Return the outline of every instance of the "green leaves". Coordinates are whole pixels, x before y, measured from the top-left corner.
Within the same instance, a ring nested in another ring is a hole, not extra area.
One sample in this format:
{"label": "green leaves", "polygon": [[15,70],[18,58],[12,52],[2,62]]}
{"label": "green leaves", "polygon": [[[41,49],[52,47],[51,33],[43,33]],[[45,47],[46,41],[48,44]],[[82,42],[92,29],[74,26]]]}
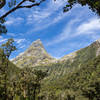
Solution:
{"label": "green leaves", "polygon": [[12,87],[14,87],[15,92],[13,93],[21,97],[26,98],[32,98],[28,100],[34,100],[32,99],[37,97],[35,96],[39,93],[41,85],[41,80],[46,76],[46,72],[43,72],[39,70],[35,70],[35,71],[31,68],[27,67],[23,69],[22,68],[19,74],[15,77],[14,76],[13,83],[14,83]]}
{"label": "green leaves", "polygon": [[8,33],[7,32],[7,30],[5,24],[4,26],[5,19],[0,19],[0,35]]}
{"label": "green leaves", "polygon": [[46,77],[47,75],[47,73],[42,71],[43,70],[34,70],[34,74],[36,75],[38,81],[40,81]]}
{"label": "green leaves", "polygon": [[[1,94],[0,98],[2,95],[4,98],[5,99],[1,98],[4,100],[7,100],[8,99],[10,95],[11,95],[13,94],[9,92],[11,92],[10,89],[11,87],[12,89],[11,85],[11,81],[10,83],[8,76],[10,75],[8,75],[9,71],[8,73],[9,69],[8,71],[10,65],[11,68],[11,66],[8,60],[9,60],[9,58],[11,54],[15,49],[16,51],[16,48],[13,44],[14,40],[12,39],[8,39],[8,40],[4,45],[3,43],[0,49],[1,50],[0,54],[1,53],[0,57],[1,57],[0,71],[1,79],[0,77],[0,82],[3,80],[4,80],[4,83],[1,83],[3,86],[3,88],[2,92],[0,94]],[[0,87],[1,90],[2,88],[2,87]]]}
{"label": "green leaves", "polygon": [[4,7],[6,3],[6,0],[0,0],[0,9]]}
{"label": "green leaves", "polygon": [[83,6],[89,5],[87,6],[89,6],[89,10],[90,9],[98,15],[100,16],[100,0],[68,0],[68,1],[65,7],[64,8],[64,12],[66,12],[70,10],[75,4],[79,4]]}
{"label": "green leaves", "polygon": [[0,36],[2,34],[6,34],[7,33],[7,29],[6,29],[5,25],[0,24]]}
{"label": "green leaves", "polygon": [[4,44],[2,44],[1,48],[2,48],[6,57],[9,58],[9,56],[10,56],[12,52],[16,50],[16,48],[13,43],[14,43],[14,40],[12,39],[8,39],[8,41]]}
{"label": "green leaves", "polygon": [[10,0],[8,3],[8,5],[10,8],[16,5],[16,0]]}

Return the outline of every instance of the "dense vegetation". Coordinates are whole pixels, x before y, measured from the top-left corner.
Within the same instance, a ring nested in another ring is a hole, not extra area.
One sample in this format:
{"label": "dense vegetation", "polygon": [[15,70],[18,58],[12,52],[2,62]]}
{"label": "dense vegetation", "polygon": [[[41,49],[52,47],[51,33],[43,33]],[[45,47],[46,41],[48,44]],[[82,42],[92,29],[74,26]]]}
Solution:
{"label": "dense vegetation", "polygon": [[9,60],[9,58],[12,52],[16,50],[16,47],[14,45],[14,40],[12,39],[8,39],[8,40],[4,45],[3,43],[0,47],[0,100],[12,100],[16,99],[15,100],[19,98],[19,100],[27,99],[30,100],[35,100],[36,98],[37,93],[41,92],[40,91],[41,85],[41,80],[47,75],[46,72],[42,72],[41,70],[34,70],[31,68],[27,68],[29,67],[22,69],[17,68],[14,64],[12,64]]}
{"label": "dense vegetation", "polygon": [[76,65],[74,71],[67,73],[66,73],[62,76],[60,76],[60,77],[53,80],[49,80],[49,82],[47,82],[45,81],[43,86],[42,89],[41,95],[45,97],[44,98],[43,100],[52,100],[50,99],[55,100],[100,100],[100,56],[99,56],[94,59],[90,60],[86,63],[82,64],[80,68],[76,68],[78,67]]}
{"label": "dense vegetation", "polygon": [[1,49],[0,50],[0,100],[100,100],[100,56],[97,56],[97,52],[99,47],[100,47],[100,43],[97,41],[92,44],[89,46],[78,51],[76,51],[76,56],[73,58],[67,60],[61,61],[47,65],[42,65],[34,67],[29,67],[31,66],[24,67],[21,69],[17,67],[8,60],[11,52],[15,50],[15,48],[13,44],[14,41],[11,39],[9,39],[7,43],[3,44]]}
{"label": "dense vegetation", "polygon": [[[47,73],[40,70],[32,70],[32,68],[28,68],[20,69],[10,62],[9,63],[8,59],[5,59],[3,63],[0,62],[0,100],[27,100],[25,99],[30,100],[34,100],[38,97],[36,96],[40,91],[41,85],[41,81],[47,74]],[[2,61],[2,56],[0,56],[0,61]],[[7,63],[8,61],[8,68],[6,69]],[[5,80],[5,76],[7,76],[6,78]],[[6,88],[6,93],[5,91]],[[6,74],[5,72],[6,71]]]}
{"label": "dense vegetation", "polygon": [[[19,70],[19,68],[18,68],[14,64],[8,61],[8,59],[5,58],[5,56],[3,55],[2,49],[0,49],[0,100],[4,100],[3,98],[4,98],[4,95],[5,95],[5,85],[7,83],[7,88],[9,83],[10,84],[10,82],[12,82],[12,78],[15,77],[19,73],[20,70]],[[5,78],[7,78],[5,79]],[[8,66],[7,65],[8,65]],[[7,66],[7,67],[6,66]]]}
{"label": "dense vegetation", "polygon": [[[96,57],[97,48],[99,47],[99,43],[98,42],[94,42],[94,43],[87,47],[80,50],[76,52],[77,54],[74,59],[75,60],[70,59],[66,61],[56,63],[45,66],[38,66],[33,69],[37,69],[48,70],[48,77],[43,80],[42,83],[42,87],[41,91],[39,95],[41,98],[41,100],[75,100],[99,100],[99,93],[100,91],[96,90],[95,84],[96,83],[99,77],[99,72],[100,72],[99,68],[100,68],[99,63],[100,56]],[[96,93],[95,96],[93,94],[90,94],[92,88],[95,93]],[[99,91],[98,92],[98,93],[95,92]],[[97,66],[99,67],[95,67],[96,66]],[[93,97],[91,96],[93,95]],[[98,98],[97,96],[98,94]]]}
{"label": "dense vegetation", "polygon": [[88,5],[89,9],[90,9],[98,15],[100,16],[100,0],[68,0],[68,1],[65,7],[64,6],[64,10],[65,12],[70,10],[71,9],[72,9],[75,4],[81,4],[79,5],[84,6]]}

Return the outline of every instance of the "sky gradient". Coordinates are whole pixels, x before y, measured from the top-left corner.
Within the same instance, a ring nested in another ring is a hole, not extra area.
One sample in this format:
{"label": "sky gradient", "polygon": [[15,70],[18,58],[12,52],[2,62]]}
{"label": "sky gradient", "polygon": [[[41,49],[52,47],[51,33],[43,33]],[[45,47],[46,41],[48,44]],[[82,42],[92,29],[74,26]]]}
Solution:
{"label": "sky gradient", "polygon": [[[32,42],[38,39],[40,39],[42,42],[45,48],[50,55],[57,58],[63,57],[65,55],[75,51],[81,48],[83,48],[87,46],[96,40],[100,38],[100,20],[97,15],[90,10],[89,10],[87,6],[83,7],[82,7],[79,5],[74,6],[73,9],[66,13],[63,13],[63,8],[66,3],[65,0],[58,0],[55,2],[52,0],[48,0],[46,1],[38,7],[35,7],[31,9],[20,9],[16,11],[10,15],[6,18],[6,22],[5,24],[8,30],[8,31],[7,35],[4,35],[0,36],[0,44],[4,43],[8,38],[14,38],[16,47],[18,48],[16,52],[12,53],[11,57],[9,58],[11,59],[15,57],[20,53],[24,51],[29,47]],[[5,12],[8,9],[6,8],[0,11],[1,14]]]}

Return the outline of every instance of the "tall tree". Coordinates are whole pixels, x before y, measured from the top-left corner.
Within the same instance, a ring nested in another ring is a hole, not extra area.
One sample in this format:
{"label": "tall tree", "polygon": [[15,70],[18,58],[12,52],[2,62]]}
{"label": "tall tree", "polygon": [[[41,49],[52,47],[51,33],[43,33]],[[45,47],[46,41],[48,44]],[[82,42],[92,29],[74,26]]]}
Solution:
{"label": "tall tree", "polygon": [[4,82],[5,80],[4,85],[4,100],[7,100],[7,83],[8,79],[7,78],[8,70],[9,62],[9,58],[12,52],[16,50],[16,48],[13,43],[14,43],[14,40],[12,39],[8,39],[8,40],[4,45],[3,43],[1,47],[3,55],[2,56],[2,65],[4,65],[4,70],[3,68],[4,76]]}
{"label": "tall tree", "polygon": [[18,80],[15,82],[17,82],[16,85],[17,83],[16,88],[18,88],[18,91],[21,93],[16,95],[19,95],[21,98],[21,100],[24,99],[32,100],[36,100],[37,94],[39,93],[41,85],[41,80],[43,80],[47,75],[47,73],[40,70],[34,70],[31,68],[27,67],[23,69],[22,69],[18,76]]}

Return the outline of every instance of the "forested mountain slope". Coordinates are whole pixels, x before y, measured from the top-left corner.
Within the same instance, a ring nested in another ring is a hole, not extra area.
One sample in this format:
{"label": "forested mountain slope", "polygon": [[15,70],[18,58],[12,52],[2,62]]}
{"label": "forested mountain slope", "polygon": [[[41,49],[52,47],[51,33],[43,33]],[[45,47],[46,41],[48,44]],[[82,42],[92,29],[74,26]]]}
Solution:
{"label": "forested mountain slope", "polygon": [[57,61],[56,63],[52,63],[47,65],[42,65],[34,67],[36,69],[48,70],[48,75],[49,73],[48,79],[47,83],[48,82],[52,80],[54,80],[58,78],[62,77],[66,74],[69,74],[75,70],[80,68],[82,64],[84,64],[98,56],[100,53],[100,43],[99,41],[95,41],[95,42],[88,46],[89,47],[83,48],[77,51],[65,56],[62,58],[58,60]]}
{"label": "forested mountain slope", "polygon": [[[96,41],[87,47],[79,50],[63,57],[62,59],[57,60],[48,55],[42,46],[39,39],[39,46],[36,45],[38,45],[37,41],[35,45],[34,43],[30,46],[31,47],[24,52],[26,53],[24,53],[13,60],[17,65],[17,67],[9,61],[8,76],[11,77],[16,77],[15,81],[18,85],[17,81],[18,82],[21,84],[24,84],[19,82],[23,81],[21,82],[26,82],[25,84],[30,82],[31,82],[32,74],[33,73],[34,75],[34,72],[31,73],[31,75],[30,77],[29,75],[30,71],[35,70],[41,70],[45,72],[46,70],[47,74],[47,77],[43,78],[45,79],[41,81],[41,87],[40,91],[36,96],[36,100],[38,99],[41,100],[99,100],[100,96],[100,88],[99,90],[100,84],[100,44],[99,40]],[[21,75],[21,70],[25,70],[22,75],[23,76],[24,74],[29,76],[21,77],[21,79],[18,78],[17,75]],[[48,63],[45,63],[45,58],[41,58],[45,56],[48,61]],[[30,63],[30,58],[28,59],[29,54],[32,58],[31,61]],[[36,57],[34,58],[34,54],[37,55],[37,59]],[[23,64],[20,64],[20,59]],[[36,47],[34,48],[33,44],[34,44]],[[14,100],[20,100],[18,98]],[[20,89],[21,88],[18,88],[18,92]],[[23,90],[21,90],[22,92],[20,93],[23,93]],[[31,80],[28,82],[28,81],[28,80],[29,79]],[[35,63],[33,59],[35,59]],[[39,63],[40,60],[41,63]],[[39,50],[41,51],[36,51]],[[35,64],[36,66],[33,65]],[[23,69],[18,69],[21,68]],[[41,55],[42,53],[42,57]],[[42,62],[43,60],[43,64]],[[24,79],[25,77],[25,81]]]}
{"label": "forested mountain slope", "polygon": [[[48,70],[48,77],[43,81],[43,85],[41,94],[39,94],[45,98],[43,100],[78,100],[96,100],[94,99],[98,100],[100,99],[96,99],[100,97],[99,93],[100,93],[99,89],[96,88],[99,86],[99,82],[100,64],[100,43],[98,39],[97,41],[96,41],[87,47],[85,48],[83,48],[71,54],[65,56],[55,63],[46,65],[41,67],[42,66],[37,66],[33,68],[37,69]],[[68,99],[68,98],[72,98],[73,99]],[[97,83],[97,87],[96,85]]]}
{"label": "forested mountain slope", "polygon": [[[69,73],[66,73],[62,76],[64,77],[60,77],[56,79],[52,80],[48,82],[47,81],[46,79],[42,88],[41,95],[45,98],[42,100],[52,100],[50,99],[55,100],[100,100],[100,56],[97,57],[83,64],[81,64],[80,68],[73,69],[75,70]],[[73,67],[78,67],[76,66],[75,66]]]}

